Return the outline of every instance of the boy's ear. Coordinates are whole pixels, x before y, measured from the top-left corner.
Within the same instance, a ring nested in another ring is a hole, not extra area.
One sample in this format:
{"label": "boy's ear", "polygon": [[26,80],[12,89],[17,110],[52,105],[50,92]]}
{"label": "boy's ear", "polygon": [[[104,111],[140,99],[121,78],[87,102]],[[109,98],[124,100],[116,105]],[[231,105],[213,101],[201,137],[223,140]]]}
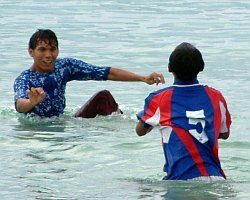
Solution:
{"label": "boy's ear", "polygon": [[28,50],[30,56],[33,57],[33,51],[30,47]]}

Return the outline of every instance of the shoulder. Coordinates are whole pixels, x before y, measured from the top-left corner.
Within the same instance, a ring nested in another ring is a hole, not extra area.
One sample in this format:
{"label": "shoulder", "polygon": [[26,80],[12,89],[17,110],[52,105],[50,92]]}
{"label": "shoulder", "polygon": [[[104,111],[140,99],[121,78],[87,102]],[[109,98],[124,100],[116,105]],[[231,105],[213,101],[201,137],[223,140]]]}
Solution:
{"label": "shoulder", "polygon": [[159,95],[164,95],[169,94],[173,91],[174,87],[172,86],[168,86],[170,87],[166,87],[155,91],[149,94],[154,96]]}
{"label": "shoulder", "polygon": [[222,93],[218,90],[214,88],[207,86],[205,86],[205,89],[210,99],[214,101],[215,100],[224,102],[226,101]]}
{"label": "shoulder", "polygon": [[21,73],[19,76],[26,76],[30,74],[32,72],[30,71],[32,70],[28,69],[22,72]]}
{"label": "shoulder", "polygon": [[222,93],[218,90],[212,87],[205,85],[204,87],[207,92],[212,95],[221,96],[222,96]]}
{"label": "shoulder", "polygon": [[153,99],[157,99],[159,100],[165,97],[166,96],[170,96],[172,94],[174,87],[172,86],[168,86],[170,87],[163,88],[152,92],[148,95],[147,99],[149,100]]}
{"label": "shoulder", "polygon": [[56,61],[55,65],[58,66],[63,66],[67,64],[72,62],[73,59],[71,58],[58,58]]}
{"label": "shoulder", "polygon": [[27,70],[26,70],[22,72],[21,73],[16,79],[16,80],[23,79],[27,79],[30,75],[31,70],[29,69]]}
{"label": "shoulder", "polygon": [[55,72],[59,72],[58,71],[61,73],[65,71],[66,69],[66,71],[70,71],[75,68],[78,62],[79,61],[73,58],[58,58],[55,63]]}
{"label": "shoulder", "polygon": [[56,60],[56,64],[55,64],[57,68],[65,68],[65,67],[70,69],[81,68],[85,68],[91,66],[91,65],[82,60],[79,59],[66,57],[67,58],[59,58]]}
{"label": "shoulder", "polygon": [[73,64],[86,63],[84,61],[76,58],[64,57],[66,58],[58,58],[56,61],[57,64]]}

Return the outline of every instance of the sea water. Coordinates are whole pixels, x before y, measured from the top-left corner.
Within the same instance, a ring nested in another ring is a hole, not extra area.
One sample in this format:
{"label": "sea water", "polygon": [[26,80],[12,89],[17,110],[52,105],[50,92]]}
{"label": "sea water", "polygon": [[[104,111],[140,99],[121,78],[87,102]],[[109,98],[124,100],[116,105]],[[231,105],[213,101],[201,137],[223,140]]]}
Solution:
{"label": "sea water", "polygon": [[[65,0],[0,0],[0,108],[0,200],[25,199],[122,199],[230,199],[250,199],[250,162],[249,158],[250,150],[250,89],[249,59],[250,55],[250,2],[246,0],[182,0],[178,1],[168,0]],[[167,71],[168,58],[175,46],[184,41],[196,45],[202,52],[206,65],[204,70],[199,76],[200,82],[220,90],[226,98],[233,121],[230,138],[225,141],[220,141],[219,150],[222,166],[229,179],[224,182],[208,182],[160,181],[164,175],[162,170],[164,159],[161,146],[161,137],[157,129],[143,137],[137,137],[134,129],[137,121],[135,114],[143,108],[144,99],[150,92],[172,84],[172,76]],[[31,66],[33,61],[28,55],[27,48],[29,38],[38,28],[48,28],[55,31],[59,39],[60,57],[74,57],[96,65],[114,66],[132,71],[142,75],[155,71],[165,74],[166,85],[151,86],[141,83],[78,81],[68,83],[66,92],[67,104],[64,115],[60,118],[42,119],[36,118],[28,119],[15,111],[13,101],[13,81],[20,73]],[[71,117],[95,92],[103,89],[110,90],[123,111],[123,115],[116,114],[105,117],[100,116],[94,119],[83,119]]]}

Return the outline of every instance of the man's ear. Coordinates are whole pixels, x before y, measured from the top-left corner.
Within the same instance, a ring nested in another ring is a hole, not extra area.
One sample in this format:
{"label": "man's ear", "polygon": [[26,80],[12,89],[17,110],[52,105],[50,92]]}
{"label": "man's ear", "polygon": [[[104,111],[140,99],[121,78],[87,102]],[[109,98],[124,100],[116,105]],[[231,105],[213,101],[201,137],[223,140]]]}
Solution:
{"label": "man's ear", "polygon": [[33,49],[29,48],[28,51],[30,56],[33,57]]}

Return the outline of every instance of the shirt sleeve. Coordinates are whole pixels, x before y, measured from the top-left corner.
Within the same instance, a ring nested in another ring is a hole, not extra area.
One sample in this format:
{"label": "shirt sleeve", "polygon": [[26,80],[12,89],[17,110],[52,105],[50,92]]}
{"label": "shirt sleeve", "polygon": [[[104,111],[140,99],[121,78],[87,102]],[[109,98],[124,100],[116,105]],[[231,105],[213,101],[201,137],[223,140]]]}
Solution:
{"label": "shirt sleeve", "polygon": [[140,112],[137,115],[137,119],[141,121],[144,125],[145,128],[149,128],[152,127],[159,125],[160,117],[159,99],[159,96],[154,94],[155,93],[151,93],[145,100],[144,109]]}
{"label": "shirt sleeve", "polygon": [[69,81],[74,80],[107,80],[107,77],[109,73],[111,67],[101,66],[97,66],[84,62],[84,61],[71,58],[66,58],[62,60],[63,63],[69,71],[70,75],[69,77]]}
{"label": "shirt sleeve", "polygon": [[221,114],[221,128],[220,133],[225,133],[229,131],[230,130],[231,122],[232,122],[231,120],[231,116],[228,109],[227,104],[224,98],[222,97],[219,103]]}
{"label": "shirt sleeve", "polygon": [[16,103],[17,100],[21,98],[26,98],[27,100],[28,96],[27,90],[29,89],[28,79],[27,81],[25,74],[21,74],[21,75],[17,77],[14,83],[14,102]]}

